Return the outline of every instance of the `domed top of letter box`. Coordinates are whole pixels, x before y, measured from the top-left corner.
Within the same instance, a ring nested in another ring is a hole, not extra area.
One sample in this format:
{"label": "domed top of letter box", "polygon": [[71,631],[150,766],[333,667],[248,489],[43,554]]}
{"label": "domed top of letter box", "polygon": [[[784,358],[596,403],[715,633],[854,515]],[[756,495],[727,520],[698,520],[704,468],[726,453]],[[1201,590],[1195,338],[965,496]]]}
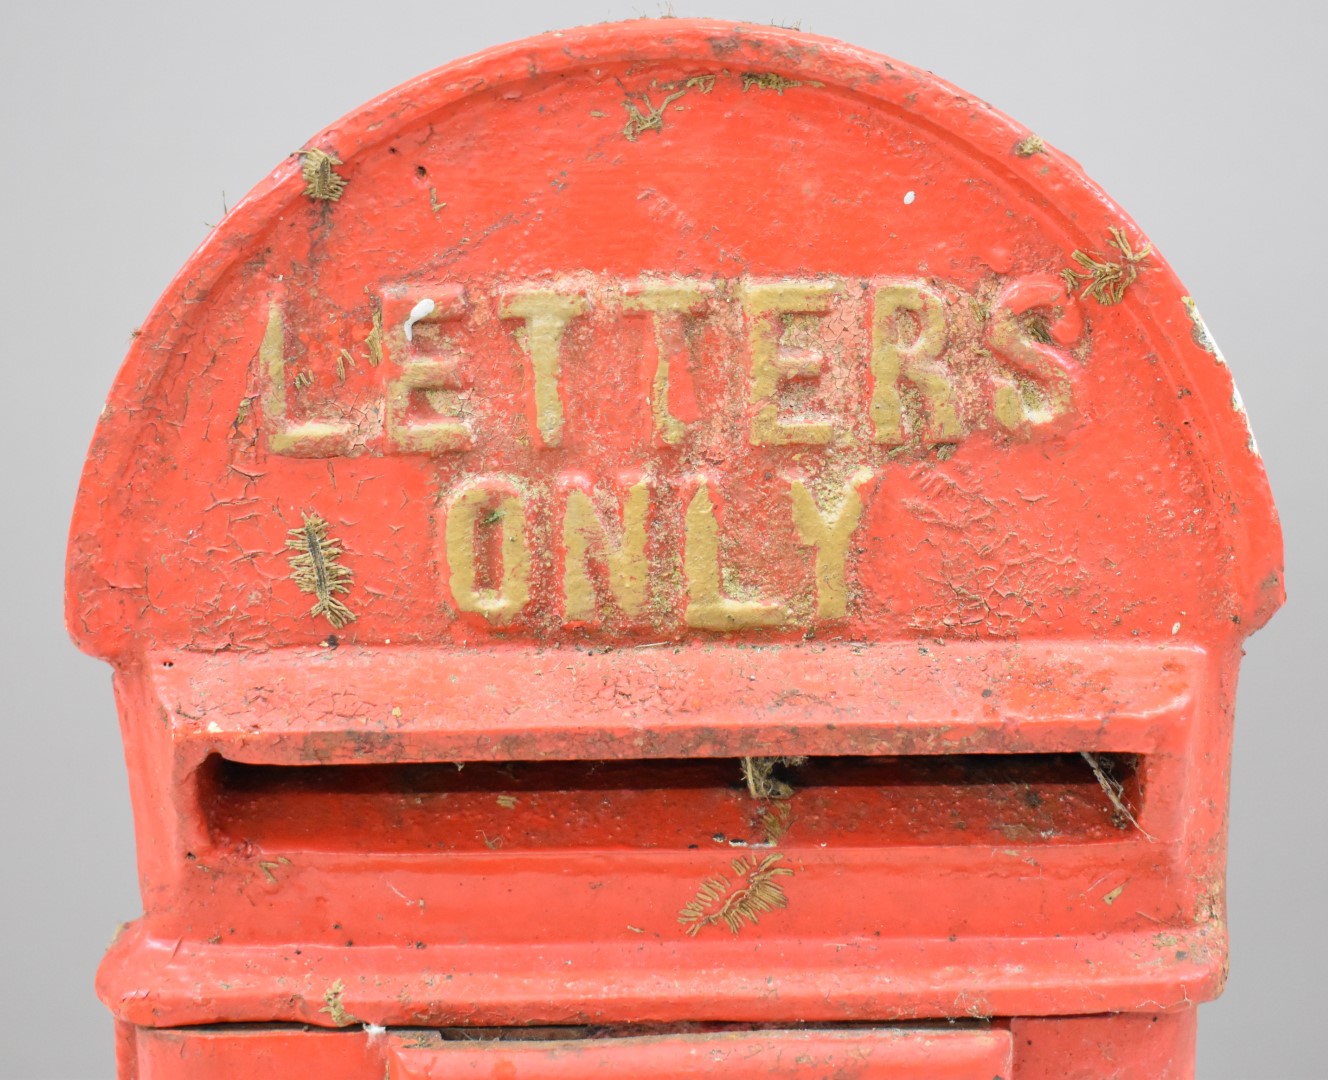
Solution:
{"label": "domed top of letter box", "polygon": [[[70,546],[69,628],[86,651],[121,660],[156,649],[247,652],[339,640],[342,647],[519,645],[631,646],[937,638],[1183,641],[1237,638],[1263,622],[1280,598],[1278,535],[1264,476],[1230,376],[1183,286],[1120,209],[1037,137],[934,77],[840,44],[780,30],[706,23],[645,23],[556,34],[488,52],[409,82],[319,134],[235,208],[184,268],[140,331],[99,422],[78,501]],[[323,571],[291,568],[306,544],[323,545]]]}

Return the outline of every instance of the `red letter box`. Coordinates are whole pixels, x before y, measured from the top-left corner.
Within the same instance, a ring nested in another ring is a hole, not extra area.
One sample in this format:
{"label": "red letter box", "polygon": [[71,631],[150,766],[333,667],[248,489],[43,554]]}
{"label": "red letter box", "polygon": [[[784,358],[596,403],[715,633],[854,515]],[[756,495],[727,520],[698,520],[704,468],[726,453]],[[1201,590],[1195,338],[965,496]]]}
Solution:
{"label": "red letter box", "polygon": [[1045,1079],[1191,1076],[1196,1005],[1220,992],[1225,970],[1224,877],[1227,772],[1240,645],[1281,603],[1280,538],[1262,467],[1228,372],[1189,295],[1134,225],[1067,157],[935,77],[842,44],[780,29],[675,20],[594,27],[501,47],[411,81],[325,130],[252,192],[193,256],[144,326],[108,400],[88,459],[69,544],[68,626],[83,649],[111,661],[131,778],[144,912],[109,949],[97,987],[117,1019],[122,1078],[308,1075],[322,1078],[799,1076]]}

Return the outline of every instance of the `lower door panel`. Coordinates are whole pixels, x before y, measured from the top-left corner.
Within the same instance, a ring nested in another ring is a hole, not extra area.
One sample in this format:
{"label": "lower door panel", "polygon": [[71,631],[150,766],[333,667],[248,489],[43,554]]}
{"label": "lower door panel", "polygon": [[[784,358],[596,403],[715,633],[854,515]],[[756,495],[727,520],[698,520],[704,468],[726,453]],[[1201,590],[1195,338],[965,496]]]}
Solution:
{"label": "lower door panel", "polygon": [[397,1048],[392,1054],[391,1080],[441,1080],[445,1078],[509,1077],[518,1080],[662,1080],[690,1077],[722,1077],[740,1080],[775,1077],[803,1080],[831,1077],[854,1080],[982,1080],[1011,1077],[1011,1039],[1008,1029],[961,1030],[891,1029],[778,1031],[772,1030],[570,1041],[555,1043],[495,1042],[491,1043],[441,1042],[436,1045]]}
{"label": "lower door panel", "polygon": [[897,1024],[853,1024],[824,1027],[692,1024],[612,1028],[545,1027],[392,1029],[360,1024],[334,1029],[285,1024],[150,1028],[117,1022],[119,1080],[234,1080],[239,1077],[306,1077],[318,1080],[617,1080],[658,1080],[710,1076],[739,1080],[773,1077],[806,1080],[1193,1080],[1197,1009],[1186,1007],[1171,1011]]}
{"label": "lower door panel", "polygon": [[124,1030],[132,1045],[122,1047],[122,1080],[227,1080],[240,1075],[315,1076],[325,1080],[457,1080],[482,1077],[509,1080],[665,1080],[712,1076],[735,1080],[777,1077],[792,1080],[1011,1080],[1012,1041],[1008,1027],[975,1025],[965,1026],[777,1030],[771,1029],[579,1038],[529,1037],[540,1033],[513,1031],[518,1037],[493,1038],[488,1031],[470,1036],[458,1032],[357,1030],[329,1031],[270,1026]]}

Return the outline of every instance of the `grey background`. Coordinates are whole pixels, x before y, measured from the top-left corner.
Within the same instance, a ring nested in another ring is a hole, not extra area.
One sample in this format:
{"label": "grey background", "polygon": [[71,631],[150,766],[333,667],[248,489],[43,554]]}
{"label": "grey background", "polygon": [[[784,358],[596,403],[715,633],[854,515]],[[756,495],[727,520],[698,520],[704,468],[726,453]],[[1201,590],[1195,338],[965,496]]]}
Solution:
{"label": "grey background", "polygon": [[[662,13],[654,3],[475,3],[189,3],[3,4],[0,25],[0,344],[3,462],[0,472],[0,596],[4,708],[0,797],[0,1076],[111,1077],[111,1023],[91,990],[95,966],[117,923],[138,912],[130,812],[107,668],[74,652],[60,624],[64,541],[83,456],[102,402],[133,330],[194,247],[230,205],[317,129],[408,77],[496,42],[581,23]],[[1325,189],[1325,6],[1306,3],[881,3],[810,0],[674,2],[673,12],[790,24],[872,48],[937,73],[1016,118],[1074,157],[1140,224],[1198,299],[1238,378],[1286,526],[1290,604],[1249,643],[1241,681],[1234,767],[1230,864],[1231,988],[1202,1012],[1198,1074],[1207,1080],[1328,1076],[1319,1041],[1325,968],[1325,776],[1328,742],[1315,666],[1324,662],[1325,563],[1323,483]]]}

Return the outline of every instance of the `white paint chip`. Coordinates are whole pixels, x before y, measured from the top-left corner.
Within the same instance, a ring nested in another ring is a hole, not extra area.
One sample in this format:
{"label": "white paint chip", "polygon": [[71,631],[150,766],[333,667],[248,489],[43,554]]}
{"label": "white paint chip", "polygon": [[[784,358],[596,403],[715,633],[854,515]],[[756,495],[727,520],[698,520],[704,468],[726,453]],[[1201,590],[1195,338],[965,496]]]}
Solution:
{"label": "white paint chip", "polygon": [[[1226,360],[1203,319],[1193,298],[1186,296],[1181,299],[1193,325],[1193,336],[1196,343],[1202,348],[1211,353],[1219,364],[1227,366]],[[1240,416],[1246,428],[1247,434],[1247,448],[1256,456],[1261,456],[1250,424],[1248,415],[1233,377],[1232,392],[1232,407]]]}
{"label": "white paint chip", "polygon": [[434,312],[436,306],[434,301],[428,297],[418,302],[412,309],[403,326],[406,339],[409,342],[413,340],[413,326],[418,322],[426,318]]}

